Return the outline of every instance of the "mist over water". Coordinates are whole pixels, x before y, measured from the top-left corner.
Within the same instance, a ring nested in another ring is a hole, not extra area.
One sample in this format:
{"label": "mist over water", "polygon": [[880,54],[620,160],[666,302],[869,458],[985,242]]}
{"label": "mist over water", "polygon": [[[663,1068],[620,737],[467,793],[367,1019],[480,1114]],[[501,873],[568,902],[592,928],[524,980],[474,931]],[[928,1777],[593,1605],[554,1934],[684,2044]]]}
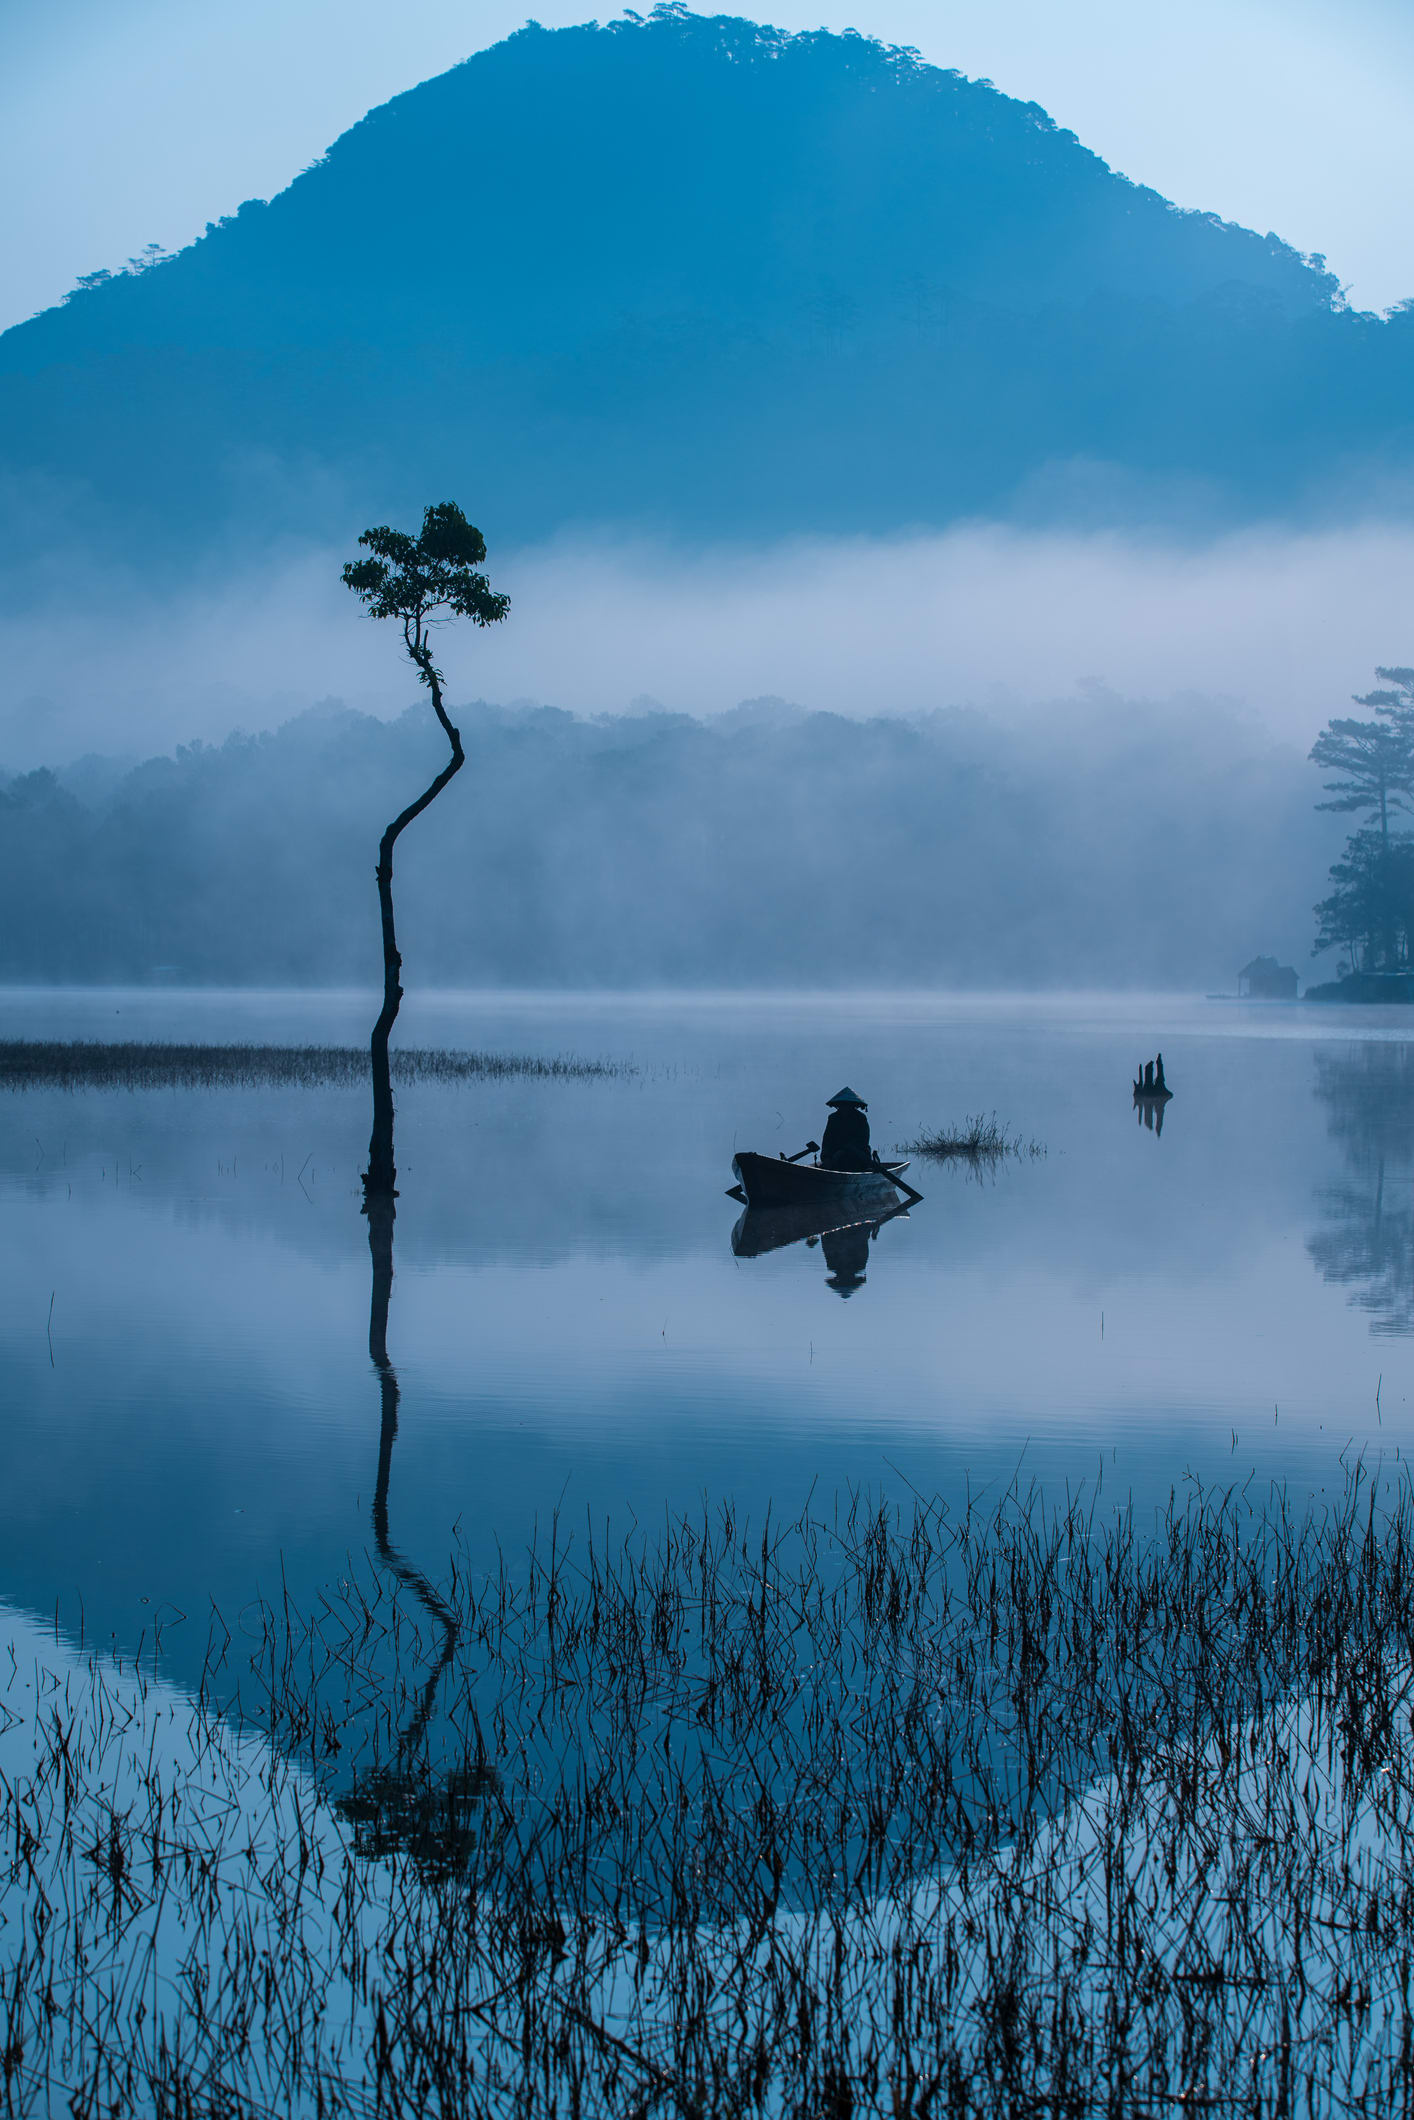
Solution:
{"label": "mist over water", "polygon": [[[1414,1403],[1410,1138],[1390,1114],[1410,1053],[1395,1012],[1352,1034],[1329,1016],[1164,1000],[947,1001],[925,996],[557,998],[427,995],[408,1004],[407,1039],[631,1060],[637,1073],[600,1081],[419,1086],[400,1092],[396,1271],[388,1339],[402,1389],[389,1504],[394,1541],[435,1573],[457,1537],[477,1560],[520,1550],[538,1524],[649,1521],[708,1496],[754,1514],[853,1486],[956,1494],[1019,1478],[1159,1502],[1183,1479],[1276,1481],[1314,1493],[1336,1478],[1343,1449],[1399,1457]],[[209,1598],[228,1616],[284,1579],[303,1597],[366,1547],[379,1441],[379,1387],[368,1357],[369,1256],[357,1198],[368,1116],[362,1092],[28,1092],[0,1097],[0,1337],[11,1382],[0,1597],[73,1628],[129,1644],[160,1614],[176,1672]],[[797,1243],[754,1259],[733,1257],[733,1148],[797,1149],[846,1077],[868,1095],[876,1144],[993,1107],[1047,1150],[980,1174],[913,1164],[923,1204],[879,1228],[843,1295],[825,1247]],[[6,1025],[30,1034],[338,1042],[358,1036],[368,1003],[348,996],[11,995]],[[1177,1095],[1157,1136],[1129,1105],[1135,1061],[1158,1040]]]}
{"label": "mist over water", "polygon": [[[513,598],[510,624],[439,643],[452,699],[512,702],[511,708],[462,707],[472,766],[404,851],[406,904],[423,974],[447,983],[907,982],[1230,986],[1236,967],[1261,950],[1305,967],[1315,904],[1342,835],[1312,808],[1320,788],[1304,756],[1320,723],[1370,683],[1375,660],[1402,660],[1414,537],[1396,524],[1209,538],[970,526],[947,534],[688,551],[653,542],[568,540],[491,561]],[[12,824],[3,855],[31,915],[0,955],[6,977],[354,980],[371,972],[366,876],[376,834],[434,767],[435,743],[392,643],[351,609],[332,548],[168,594],[106,581],[74,611],[42,596],[1,621],[0,774],[58,766],[64,790],[92,815]],[[124,775],[157,752],[285,726],[263,753]],[[340,735],[336,707],[409,722],[380,735]],[[809,730],[812,712],[875,725],[852,746],[836,727]],[[684,714],[717,736],[690,741]]]}
{"label": "mist over water", "polygon": [[[398,850],[405,983],[573,986],[1178,986],[1225,992],[1257,950],[1308,961],[1311,907],[1341,838],[1337,822],[1312,810],[1313,772],[1297,748],[1273,741],[1255,719],[1193,697],[1138,703],[1095,689],[1079,704],[1024,722],[959,709],[910,718],[828,716],[767,697],[698,721],[642,700],[630,714],[578,718],[553,709],[457,708],[469,766]],[[139,765],[95,757],[0,784],[0,887],[26,914],[0,937],[0,976],[15,980],[342,983],[377,976],[370,868],[383,826],[438,770],[437,734],[417,704],[391,724],[329,701],[262,739],[238,737]]]}

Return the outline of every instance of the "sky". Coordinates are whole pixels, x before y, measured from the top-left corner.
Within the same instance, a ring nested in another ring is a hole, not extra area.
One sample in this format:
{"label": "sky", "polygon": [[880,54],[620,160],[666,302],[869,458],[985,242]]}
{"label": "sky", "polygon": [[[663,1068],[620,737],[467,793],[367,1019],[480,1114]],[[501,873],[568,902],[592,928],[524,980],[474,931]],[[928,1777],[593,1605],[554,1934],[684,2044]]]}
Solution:
{"label": "sky", "polygon": [[[784,28],[856,27],[1041,104],[1114,166],[1184,205],[1209,210],[1325,255],[1358,307],[1379,309],[1414,293],[1414,225],[1407,170],[1407,116],[1414,94],[1414,3],[1398,0],[1073,0],[783,0],[759,11]],[[0,0],[0,195],[12,203],[0,222],[0,327],[58,300],[82,272],[117,267],[151,241],[174,250],[245,199],[278,191],[369,108],[511,32],[526,18],[519,0],[244,0],[236,9],[207,0]],[[585,5],[538,0],[537,18],[550,27],[586,18]]]}

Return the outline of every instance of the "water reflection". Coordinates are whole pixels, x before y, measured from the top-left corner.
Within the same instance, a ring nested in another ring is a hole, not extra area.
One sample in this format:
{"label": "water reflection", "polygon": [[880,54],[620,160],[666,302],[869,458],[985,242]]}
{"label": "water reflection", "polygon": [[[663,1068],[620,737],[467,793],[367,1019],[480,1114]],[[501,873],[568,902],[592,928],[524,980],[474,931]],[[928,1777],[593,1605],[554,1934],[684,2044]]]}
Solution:
{"label": "water reflection", "polygon": [[1162,1136],[1165,1113],[1172,1094],[1166,1090],[1160,1094],[1147,1093],[1136,1087],[1133,1093],[1133,1102],[1137,1123],[1151,1131],[1157,1136]]}
{"label": "water reflection", "polygon": [[[1248,1030],[1227,1013],[1195,1011],[1150,1030],[1154,1009],[1097,1030],[1087,1014],[958,1013],[951,1002],[904,1023],[896,1011],[787,1003],[620,1003],[595,1014],[462,1004],[418,1033],[467,1048],[573,1050],[632,1058],[639,1074],[596,1080],[412,1085],[398,1110],[396,1232],[356,1222],[368,1136],[362,1090],[42,1091],[0,1097],[0,1599],[131,1651],[162,1604],[235,1616],[254,1595],[310,1608],[365,1555],[391,1585],[390,1552],[423,1569],[462,1616],[462,1633],[438,1691],[426,1737],[449,1772],[476,1733],[449,1729],[448,1696],[473,1649],[447,1558],[462,1543],[477,1579],[518,1553],[561,1495],[566,1522],[653,1520],[707,1492],[758,1514],[821,1487],[904,1478],[930,1493],[1027,1470],[1061,1488],[1093,1474],[1163,1497],[1176,1464],[1210,1476],[1257,1464],[1279,1478],[1324,1480],[1333,1407],[1351,1402],[1339,1432],[1372,1426],[1380,1343],[1350,1286],[1326,1285],[1306,1246],[1321,1186],[1348,1186],[1387,1246],[1391,1207],[1414,1164],[1390,1163],[1389,1130],[1414,1097],[1317,1097],[1312,1044],[1345,1058],[1327,1012]],[[829,1078],[869,1077],[879,1140],[890,1148],[923,1125],[993,1108],[1050,1146],[1046,1159],[929,1176],[927,1208],[881,1234],[846,1275],[816,1242],[824,1231],[762,1223],[721,1199],[724,1143],[771,1139],[777,1110],[807,1106]],[[353,1034],[331,1002],[161,1000],[143,1030],[333,1044]],[[436,1668],[446,1630],[410,1590],[397,1586],[422,1647],[403,1642],[404,1693],[390,1684],[368,1703],[385,1762]],[[1142,1051],[1161,1045],[1180,1098],[1162,1155],[1131,1141],[1121,1090]],[[108,995],[108,1018],[58,1015],[43,997],[10,1016],[37,1036],[128,1028],[129,997]],[[202,1683],[203,1636],[195,1622],[163,1630],[164,1669],[195,1689]],[[1388,1145],[1382,1201],[1375,1163],[1348,1168],[1346,1131],[1372,1123]],[[1345,1210],[1321,1218],[1323,1236],[1347,1226]],[[1369,1026],[1373,1044],[1409,1021]]]}
{"label": "water reflection", "polygon": [[1335,1053],[1315,1051],[1316,1095],[1325,1109],[1328,1132],[1341,1148],[1347,1167],[1347,1182],[1325,1189],[1320,1196],[1322,1226],[1308,1240],[1308,1251],[1327,1282],[1350,1288],[1352,1304],[1370,1314],[1374,1334],[1414,1335],[1414,1049],[1405,1044],[1369,1042]]}
{"label": "water reflection", "polygon": [[847,1298],[864,1285],[870,1252],[870,1242],[877,1232],[877,1225],[864,1225],[857,1227],[834,1231],[821,1236],[820,1245],[830,1272],[826,1285],[842,1298]]}
{"label": "water reflection", "polygon": [[739,1258],[751,1258],[801,1242],[812,1249],[819,1247],[829,1270],[825,1285],[846,1300],[865,1284],[871,1244],[885,1222],[907,1217],[907,1208],[901,1204],[892,1213],[876,1214],[868,1220],[838,1220],[844,1211],[837,1202],[832,1206],[803,1206],[765,1209],[747,1207],[731,1231],[732,1252]]}
{"label": "water reflection", "polygon": [[413,1710],[400,1729],[393,1758],[356,1773],[351,1791],[336,1806],[354,1826],[356,1850],[366,1856],[381,1856],[400,1849],[408,1851],[425,1874],[447,1877],[465,1866],[476,1839],[474,1823],[494,1776],[482,1757],[466,1759],[450,1771],[436,1772],[429,1753],[428,1731],[441,1683],[452,1661],[459,1634],[455,1613],[430,1581],[391,1541],[389,1504],[393,1451],[397,1436],[401,1394],[397,1373],[388,1353],[387,1334],[394,1269],[395,1194],[369,1190],[365,1201],[372,1272],[368,1346],[381,1391],[379,1449],[371,1518],[376,1551],[382,1565],[406,1587],[429,1618],[440,1645],[413,1698]]}

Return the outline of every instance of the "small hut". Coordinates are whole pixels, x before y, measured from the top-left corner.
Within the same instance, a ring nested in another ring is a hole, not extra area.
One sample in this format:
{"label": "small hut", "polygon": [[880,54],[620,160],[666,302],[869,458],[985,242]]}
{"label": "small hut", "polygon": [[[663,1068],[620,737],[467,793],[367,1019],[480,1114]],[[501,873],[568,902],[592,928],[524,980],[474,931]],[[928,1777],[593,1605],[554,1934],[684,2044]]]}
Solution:
{"label": "small hut", "polygon": [[1281,966],[1274,957],[1259,956],[1242,969],[1238,976],[1238,998],[1258,1000],[1295,1001],[1298,997],[1298,975],[1294,968]]}

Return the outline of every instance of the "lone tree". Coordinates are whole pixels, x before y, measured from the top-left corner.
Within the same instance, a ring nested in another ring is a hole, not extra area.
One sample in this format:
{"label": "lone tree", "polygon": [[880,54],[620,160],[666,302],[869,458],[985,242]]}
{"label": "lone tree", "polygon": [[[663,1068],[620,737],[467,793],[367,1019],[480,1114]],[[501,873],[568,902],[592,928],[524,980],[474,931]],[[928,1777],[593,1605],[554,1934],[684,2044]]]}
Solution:
{"label": "lone tree", "polygon": [[344,565],[343,582],[361,598],[372,618],[400,621],[406,652],[432,696],[434,711],[451,747],[451,759],[430,785],[389,824],[381,837],[377,869],[384,970],[383,1003],[372,1033],[373,1124],[368,1167],[363,1179],[366,1198],[391,1201],[395,1191],[389,1037],[403,997],[392,893],[394,847],[403,830],[430,805],[465,762],[461,738],[444,707],[441,675],[431,652],[431,628],[461,616],[484,628],[505,618],[510,598],[493,590],[479,567],[486,557],[485,540],[455,503],[445,502],[427,508],[418,537],[382,525],[365,531],[358,541],[372,556]]}

